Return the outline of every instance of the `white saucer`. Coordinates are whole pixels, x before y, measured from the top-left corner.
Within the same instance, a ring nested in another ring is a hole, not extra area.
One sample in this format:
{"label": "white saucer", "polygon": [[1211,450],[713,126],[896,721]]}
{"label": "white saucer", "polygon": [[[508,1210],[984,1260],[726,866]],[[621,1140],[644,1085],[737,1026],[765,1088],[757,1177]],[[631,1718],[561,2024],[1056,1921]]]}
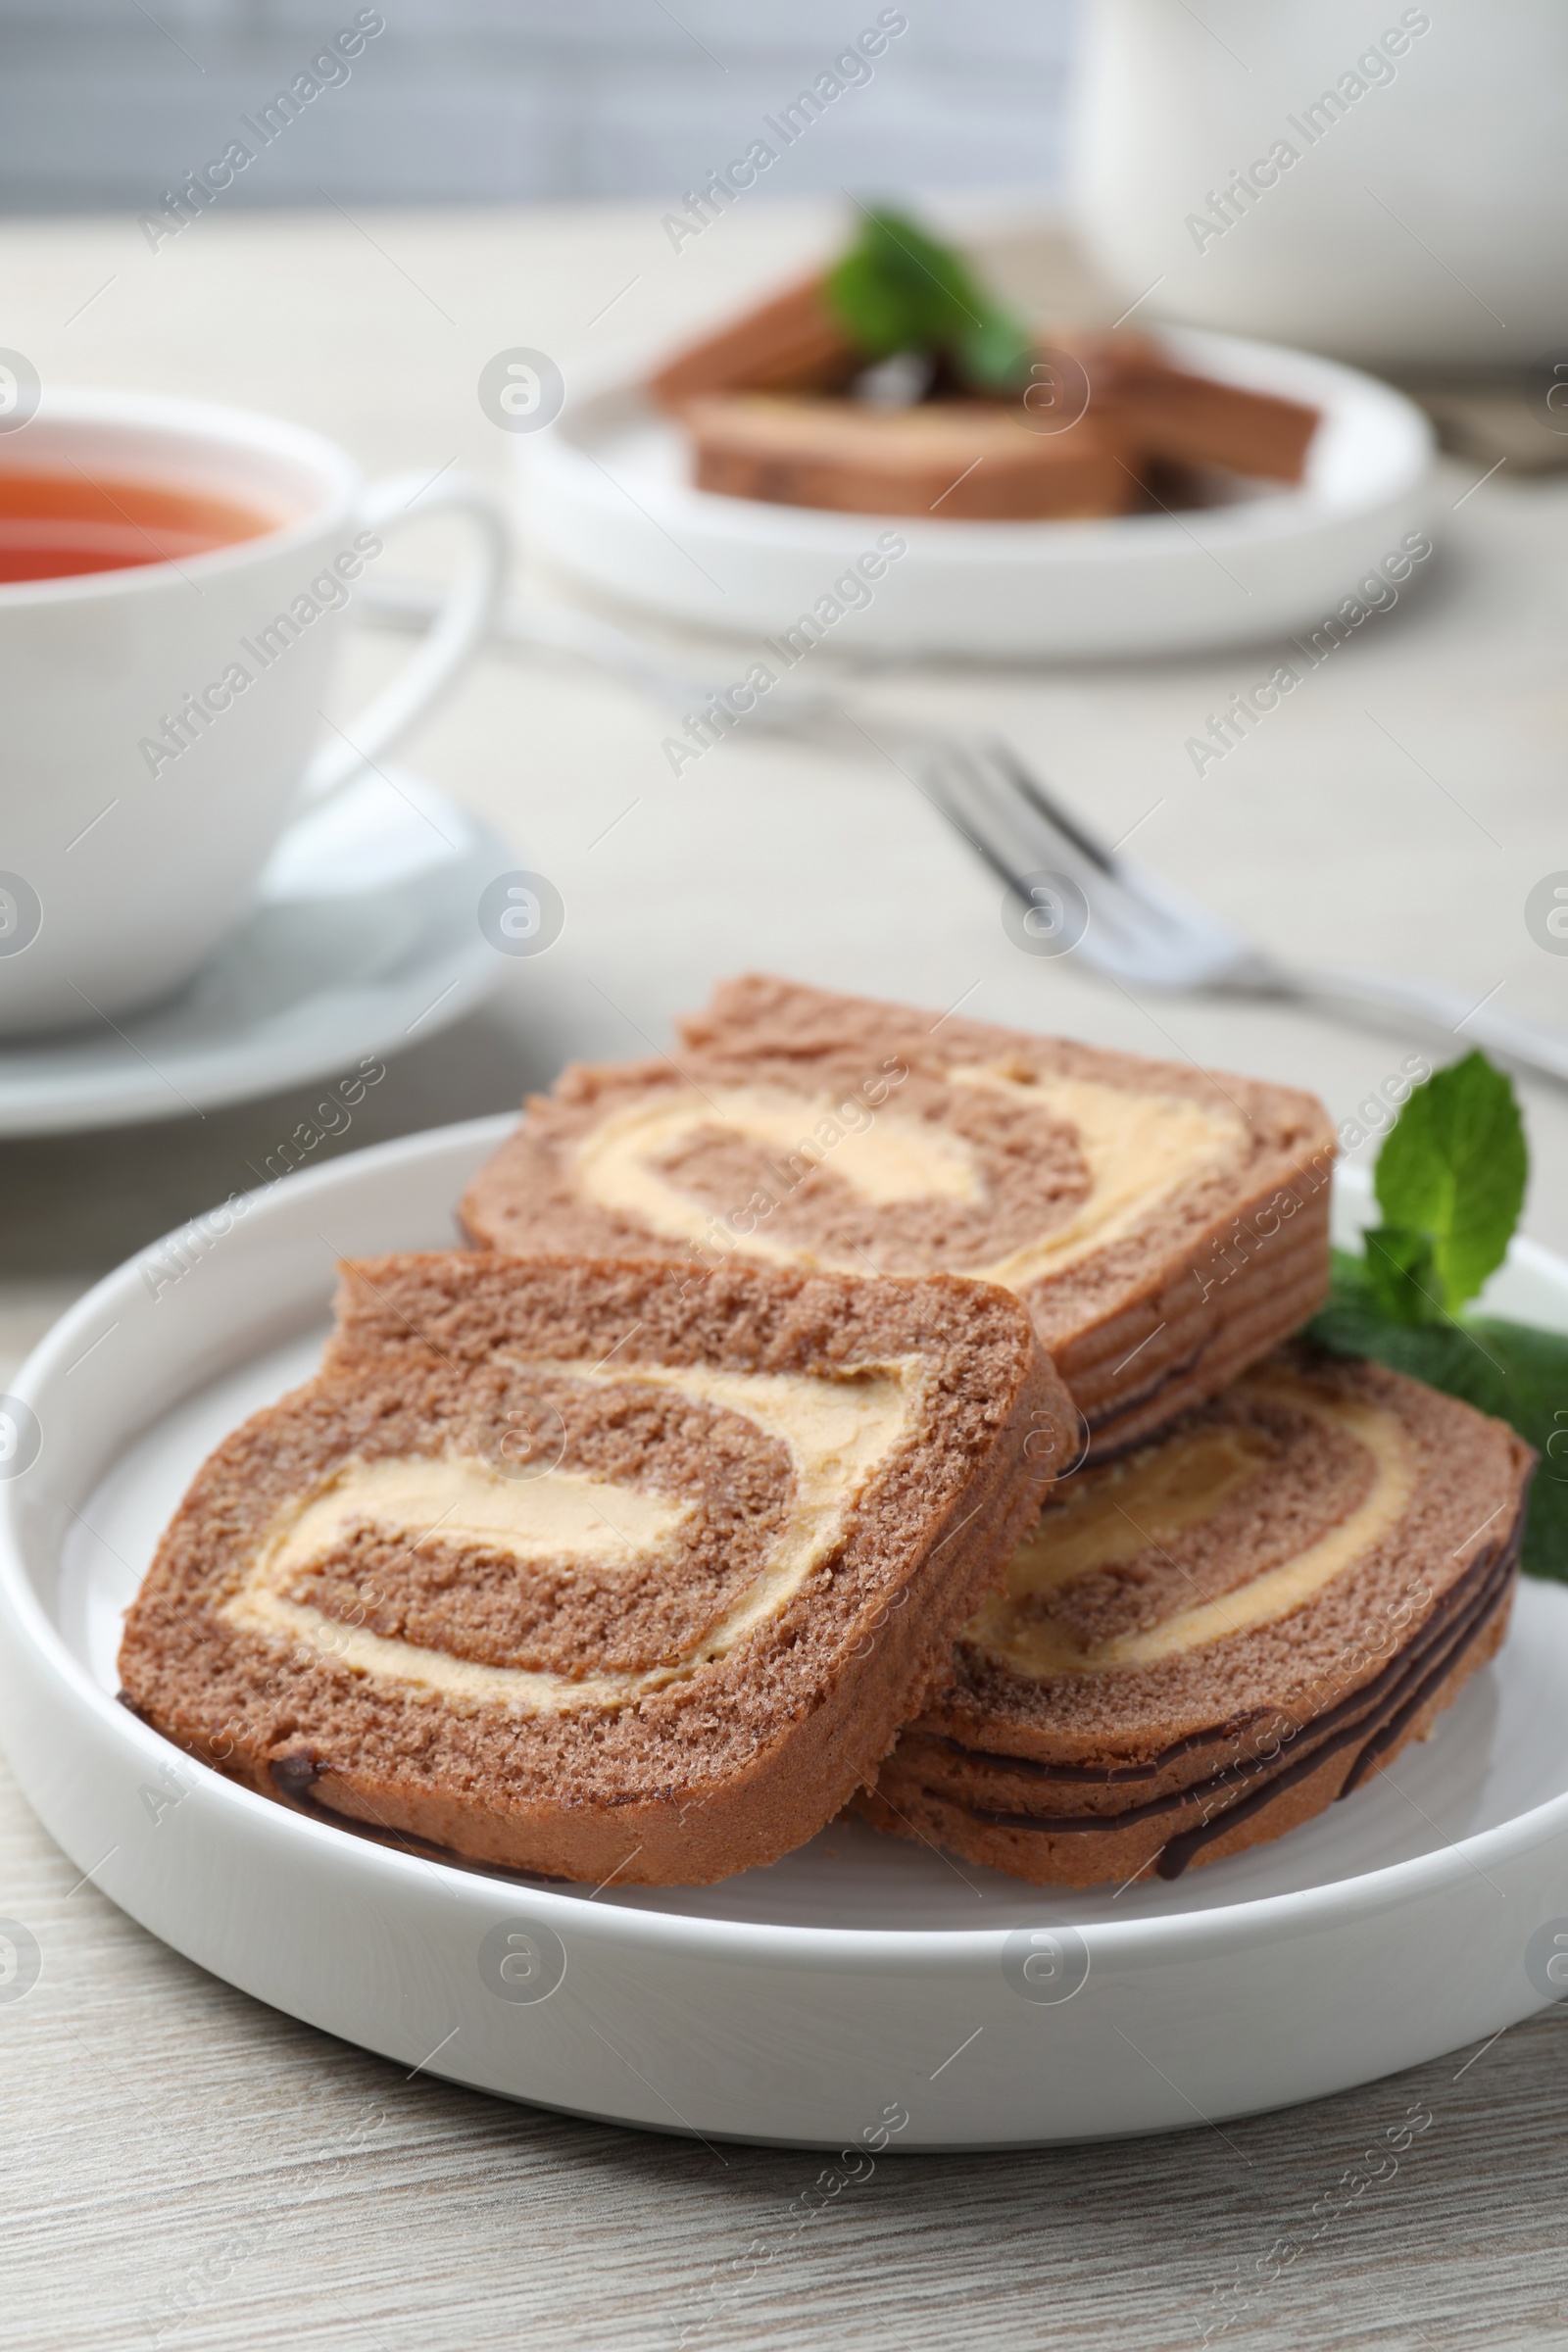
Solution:
{"label": "white saucer", "polygon": [[[571,1888],[414,1857],[267,1802],[189,1761],[114,1701],[120,1617],[191,1473],[222,1432],[304,1375],[320,1344],[337,1251],[442,1246],[462,1185],[513,1123],[500,1117],[384,1146],[278,1183],[222,1233],[187,1228],[188,1274],[153,1298],[134,1262],[97,1286],[47,1338],[16,1384],[42,1436],[33,1466],[0,1486],[0,1722],[15,1774],[53,1838],[116,1903],[193,1960],[278,2008],[394,2059],[504,2095],[655,2129],[841,2148],[881,2132],[890,2150],[1038,2142],[1181,2127],[1327,2094],[1473,2042],[1542,2006],[1548,1993],[1526,1970],[1526,1943],[1568,1927],[1568,1590],[1527,1583],[1509,1642],[1424,1744],[1349,1801],[1279,1841],[1166,1884],[1054,1893],[842,1824],[774,1867],[709,1888]],[[1528,1245],[1516,1247],[1499,1305],[1568,1324],[1568,1265]]]}
{"label": "white saucer", "polygon": [[1039,659],[1165,653],[1312,629],[1423,520],[1435,444],[1430,424],[1408,400],[1368,376],[1300,352],[1206,334],[1162,329],[1161,338],[1184,365],[1217,377],[1302,400],[1323,412],[1301,487],[1250,484],[1232,504],[1197,512],[1068,522],[968,522],[829,514],[718,496],[691,488],[686,438],[629,383],[587,392],[568,402],[553,429],[517,438],[526,532],[559,565],[605,593],[715,629],[775,635],[797,623],[888,527],[908,547],[877,582],[871,599],[826,628],[824,642],[843,651]]}
{"label": "white saucer", "polygon": [[0,1041],[0,1135],[51,1134],[181,1116],[334,1073],[352,1073],[360,1060],[416,1043],[467,1013],[502,981],[507,961],[479,932],[475,906],[486,884],[518,861],[504,838],[424,781],[389,765],[290,828],[262,874],[252,914],[174,999],[133,1019],[31,1042]]}

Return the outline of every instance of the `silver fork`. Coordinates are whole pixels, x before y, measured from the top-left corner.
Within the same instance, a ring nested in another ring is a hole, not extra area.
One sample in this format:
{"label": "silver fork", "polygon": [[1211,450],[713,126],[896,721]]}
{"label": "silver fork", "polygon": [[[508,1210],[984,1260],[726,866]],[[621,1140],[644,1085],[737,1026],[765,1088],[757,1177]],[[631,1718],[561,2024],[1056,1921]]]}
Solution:
{"label": "silver fork", "polygon": [[[1039,912],[1029,878],[1044,872],[1076,885],[1090,919],[1073,949],[1081,962],[1114,982],[1168,991],[1290,998],[1378,1009],[1484,1046],[1503,1059],[1568,1081],[1568,1038],[1432,984],[1365,971],[1287,965],[1265,954],[1176,889],[1116,856],[1028,771],[1009,746],[996,739],[956,739],[925,731],[903,742],[903,756],[928,796],[1016,896],[1025,919]],[[518,645],[567,653],[620,676],[672,710],[704,710],[720,690],[714,678],[680,672],[631,633],[577,608],[549,606],[513,598],[502,604],[494,634]],[[785,679],[758,702],[744,723],[787,731],[843,714],[845,684],[814,688]],[[366,588],[361,616],[385,627],[426,626],[439,603],[440,589],[422,581],[389,579]]]}
{"label": "silver fork", "polygon": [[1032,774],[1005,742],[925,734],[904,740],[901,759],[927,796],[1014,895],[1022,920],[1044,939],[1059,928],[1077,961],[1115,983],[1163,991],[1291,999],[1365,1008],[1416,1021],[1538,1073],[1568,1082],[1568,1037],[1435,983],[1346,967],[1284,963],[1232,930],[1212,912],[1112,851]]}

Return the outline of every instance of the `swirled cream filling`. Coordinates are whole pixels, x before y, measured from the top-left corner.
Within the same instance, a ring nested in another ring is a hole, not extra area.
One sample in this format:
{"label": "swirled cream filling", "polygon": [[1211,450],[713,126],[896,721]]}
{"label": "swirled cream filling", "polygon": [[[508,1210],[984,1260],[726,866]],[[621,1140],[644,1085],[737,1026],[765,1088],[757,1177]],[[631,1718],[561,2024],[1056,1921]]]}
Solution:
{"label": "swirled cream filling", "polygon": [[1001,1064],[953,1068],[951,1082],[1000,1093],[1016,1101],[1031,1102],[1073,1130],[1089,1171],[1090,1189],[1085,1200],[1064,1223],[974,1273],[979,1277],[1016,1290],[1046,1276],[1054,1275],[1133,1232],[1188,1184],[1228,1174],[1244,1165],[1249,1147],[1246,1124],[1239,1110],[1200,1103],[1187,1097],[1137,1093],[1093,1081],[1056,1075],[1019,1077]]}
{"label": "swirled cream filling", "polygon": [[[773,1180],[784,1197],[816,1167],[826,1167],[870,1207],[923,1200],[984,1203],[987,1192],[978,1154],[968,1139],[932,1121],[880,1107],[860,1129],[846,1129],[832,1096],[806,1097],[764,1088],[717,1087],[707,1093],[659,1093],[612,1113],[579,1142],[574,1162],[577,1181],[588,1200],[669,1240],[733,1250],[777,1264],[864,1273],[864,1262],[856,1253],[775,1240],[758,1222],[746,1234],[716,1218],[661,1163],[703,1129],[727,1128],[784,1158]],[[1068,1267],[1132,1231],[1183,1186],[1241,1166],[1249,1144],[1241,1115],[1176,1096],[1143,1094],[1064,1076],[1018,1076],[1003,1064],[955,1067],[949,1081],[1033,1104],[1074,1131],[1091,1178],[1087,1198],[1062,1223],[990,1263],[964,1268],[975,1277],[1016,1289]]]}
{"label": "swirled cream filling", "polygon": [[913,1355],[846,1370],[841,1376],[726,1373],[703,1366],[640,1367],[633,1373],[575,1363],[539,1364],[537,1370],[592,1388],[652,1384],[735,1412],[786,1446],[795,1475],[794,1506],[759,1573],[682,1657],[651,1670],[591,1672],[579,1677],[487,1664],[370,1632],[291,1596],[291,1589],[362,1527],[409,1548],[449,1542],[501,1552],[522,1563],[574,1561],[615,1571],[674,1558],[694,1502],[557,1469],[537,1477],[507,1477],[478,1456],[453,1454],[347,1459],[320,1487],[290,1501],[274,1516],[237,1591],[219,1612],[239,1630],[295,1643],[353,1672],[410,1686],[457,1704],[503,1705],[523,1714],[620,1704],[720,1658],[786,1604],[838,1543],[857,1501],[912,1426],[930,1372],[925,1359]]}
{"label": "swirled cream filling", "polygon": [[1401,1520],[1414,1494],[1420,1468],[1417,1448],[1396,1414],[1365,1399],[1333,1396],[1286,1374],[1266,1373],[1240,1385],[1240,1392],[1277,1397],[1351,1440],[1371,1456],[1372,1481],[1361,1502],[1312,1544],[1219,1597],[1177,1610],[1155,1625],[1084,1647],[1039,1608],[1042,1598],[1085,1576],[1156,1550],[1212,1517],[1229,1498],[1261,1475],[1275,1450],[1258,1433],[1243,1428],[1197,1429],[1116,1466],[1049,1508],[1012,1556],[1004,1590],[987,1602],[966,1630],[965,1639],[1027,1677],[1111,1672],[1147,1667],[1284,1618],[1313,1598],[1367,1554]]}

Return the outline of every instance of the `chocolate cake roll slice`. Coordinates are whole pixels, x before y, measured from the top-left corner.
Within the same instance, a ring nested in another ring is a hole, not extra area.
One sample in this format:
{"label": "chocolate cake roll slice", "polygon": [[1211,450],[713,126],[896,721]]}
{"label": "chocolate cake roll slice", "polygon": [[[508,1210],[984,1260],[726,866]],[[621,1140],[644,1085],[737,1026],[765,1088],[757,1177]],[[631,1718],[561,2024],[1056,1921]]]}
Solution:
{"label": "chocolate cake roll slice", "polygon": [[821,272],[791,285],[673,355],[649,380],[648,391],[659,407],[677,415],[702,396],[744,390],[803,393],[838,390],[864,365],[826,300]]}
{"label": "chocolate cake roll slice", "polygon": [[1124,1882],[1152,1869],[1166,1879],[1277,1837],[1362,1786],[1431,1726],[1504,1636],[1514,1585],[1533,1452],[1504,1425],[1384,1367],[1325,1359],[1298,1347],[1271,1359],[1154,1445],[1061,1482],[1011,1561],[1004,1589],[984,1604],[956,1646],[952,1685],[904,1735],[860,1807],[878,1825],[1040,1883]]}
{"label": "chocolate cake roll slice", "polygon": [[1258,478],[1297,484],[1304,478],[1310,447],[1322,416],[1316,408],[1238,383],[1196,375],[1174,364],[1158,341],[1136,329],[1113,332],[1064,335],[1059,346],[1083,368],[1090,386],[1090,415],[1114,421],[1145,456],[1181,464],[1218,467]]}
{"label": "chocolate cake roll slice", "polygon": [[1133,1442],[1218,1391],[1313,1314],[1326,1290],[1333,1127],[1318,1101],[1294,1090],[757,976],[722,983],[707,1012],[684,1022],[677,1057],[568,1069],[473,1181],[463,1202],[464,1227],[480,1247],[649,1252],[701,1268],[741,1259],[834,1271],[906,1275],[942,1270],[1003,1284],[1021,1297],[1086,1421],[1097,1457]]}
{"label": "chocolate cake roll slice", "polygon": [[565,1880],[695,1884],[772,1860],[811,1836],[866,1778],[948,1665],[955,1636],[998,1579],[1071,1439],[1072,1409],[1017,1302],[998,1289],[944,1277],[890,1283],[737,1264],[699,1285],[673,1265],[453,1253],[374,1259],[344,1267],[337,1327],[318,1377],[229,1436],[196,1476],[128,1616],[120,1662],[126,1701],[169,1738],[259,1792],[344,1826]]}
{"label": "chocolate cake roll slice", "polygon": [[1086,416],[1071,433],[1040,434],[1027,429],[1007,407],[977,400],[929,401],[891,412],[845,399],[792,399],[756,392],[694,399],[684,414],[693,441],[695,486],[720,495],[822,510],[958,520],[1069,519],[1120,514],[1135,503],[1139,488],[1134,450],[1116,424]]}

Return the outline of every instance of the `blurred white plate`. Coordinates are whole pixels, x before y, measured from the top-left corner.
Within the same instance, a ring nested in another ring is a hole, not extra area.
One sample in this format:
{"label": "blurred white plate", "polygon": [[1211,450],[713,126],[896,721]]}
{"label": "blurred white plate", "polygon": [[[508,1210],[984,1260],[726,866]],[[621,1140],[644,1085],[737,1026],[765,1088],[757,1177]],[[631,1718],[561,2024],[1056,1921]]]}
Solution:
{"label": "blurred white plate", "polygon": [[872,600],[827,629],[825,643],[842,651],[1031,659],[1167,653],[1311,629],[1422,521],[1435,446],[1428,420],[1408,400],[1366,375],[1300,352],[1197,332],[1161,330],[1161,341],[1192,369],[1315,405],[1322,413],[1300,487],[1239,483],[1233,503],[1200,511],[1069,522],[980,522],[844,514],[723,497],[692,488],[686,437],[628,382],[571,399],[552,428],[516,439],[525,535],[562,567],[606,594],[711,628],[775,635],[795,624],[887,527],[903,535],[908,550],[875,585]]}
{"label": "blurred white plate", "polygon": [[501,836],[421,779],[388,766],[293,824],[261,876],[251,915],[173,999],[119,1026],[110,1022],[36,1041],[0,1041],[0,1135],[50,1134],[174,1117],[277,1091],[426,1038],[461,1017],[492,992],[505,974],[506,960],[479,933],[476,910],[481,891],[517,860]]}
{"label": "blurred white plate", "polygon": [[[397,2060],[489,2091],[648,2128],[841,2148],[881,2132],[891,2151],[1055,2140],[1181,2127],[1330,2093],[1479,2039],[1540,2007],[1550,1992],[1525,1965],[1531,1935],[1568,1927],[1568,1590],[1525,1585],[1512,1637],[1426,1742],[1351,1799],[1281,1840],[1170,1883],[1054,1893],[840,1823],[777,1865],[708,1888],[579,1888],[425,1860],[319,1823],[243,1790],[187,1759],[114,1701],[120,1621],[189,1476],[221,1434],[309,1373],[324,1330],[336,1252],[443,1246],[463,1184],[513,1124],[501,1117],[381,1147],[278,1183],[222,1234],[187,1228],[188,1274],[154,1298],[134,1262],[102,1283],[49,1335],[16,1384],[42,1439],[31,1467],[0,1485],[0,1723],[17,1779],[56,1841],[127,1913],[203,1966],[280,2009]],[[1498,1303],[1568,1325],[1568,1265],[1522,1244]]]}

